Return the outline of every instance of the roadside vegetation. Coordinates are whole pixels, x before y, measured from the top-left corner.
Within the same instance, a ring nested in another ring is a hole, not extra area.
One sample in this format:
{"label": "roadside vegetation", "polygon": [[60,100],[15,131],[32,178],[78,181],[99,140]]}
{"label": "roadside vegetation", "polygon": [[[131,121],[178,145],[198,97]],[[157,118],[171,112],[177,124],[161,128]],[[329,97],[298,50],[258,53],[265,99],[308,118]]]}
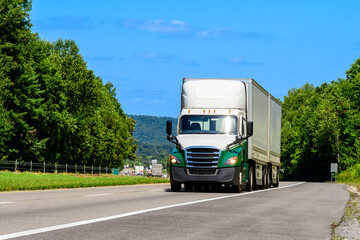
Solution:
{"label": "roadside vegetation", "polygon": [[73,40],[64,40],[60,39],[55,42],[50,42],[43,39],[31,30],[32,25],[30,20],[31,0],[0,0],[0,159],[26,161],[54,163],[58,164],[108,166],[114,168],[122,168],[125,160],[135,160],[136,143],[132,136],[135,124],[134,120],[126,116],[115,94],[115,89],[111,83],[105,83],[89,69],[86,62],[80,52],[79,48]]}
{"label": "roadside vegetation", "polygon": [[173,126],[177,126],[177,119],[169,117],[162,117],[139,115],[127,115],[136,121],[135,128],[133,135],[137,142],[137,149],[135,153],[137,157],[135,161],[129,161],[125,162],[131,166],[138,165],[145,165],[148,167],[149,164],[151,164],[151,160],[156,159],[164,166],[167,164],[166,161],[170,153],[175,145],[166,140],[165,127],[166,121],[170,120],[173,122]]}
{"label": "roadside vegetation", "polygon": [[357,186],[359,189],[360,187],[360,163],[357,164],[347,170],[340,173],[339,174],[337,178],[338,183],[339,182],[351,184]]}
{"label": "roadside vegetation", "polygon": [[339,223],[335,223],[332,225],[333,231],[332,238],[333,240],[352,239],[360,239],[360,163],[342,172],[338,175],[337,182],[346,184],[348,190],[350,194],[350,198],[346,205],[344,212],[344,216]]}
{"label": "roadside vegetation", "polygon": [[330,83],[324,83],[320,86],[316,87],[310,84],[306,84],[302,87],[298,89],[291,89],[285,97],[282,107],[281,166],[283,171],[281,177],[287,180],[324,181],[330,181],[330,163],[338,163],[338,168],[340,172],[350,169],[359,162],[360,156],[360,59],[357,59],[346,72],[346,78],[335,80]]}
{"label": "roadside vegetation", "polygon": [[88,187],[111,186],[128,185],[143,184],[166,183],[170,181],[168,179],[136,176],[119,176],[102,174],[101,176],[95,176],[87,174],[61,174],[39,173],[33,173],[25,172],[21,173],[5,172],[0,172],[0,191],[34,190],[69,188],[83,188]]}

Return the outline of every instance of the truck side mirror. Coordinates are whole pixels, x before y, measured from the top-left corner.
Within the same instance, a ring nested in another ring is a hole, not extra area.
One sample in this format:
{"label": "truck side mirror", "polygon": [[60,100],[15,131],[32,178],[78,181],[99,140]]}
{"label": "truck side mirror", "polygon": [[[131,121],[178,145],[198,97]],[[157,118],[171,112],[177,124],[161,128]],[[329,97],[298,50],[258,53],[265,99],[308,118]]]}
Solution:
{"label": "truck side mirror", "polygon": [[252,136],[253,134],[253,123],[254,122],[251,121],[247,122],[247,133],[248,137]]}
{"label": "truck side mirror", "polygon": [[171,122],[170,120],[166,122],[166,131],[167,135],[171,135],[172,133],[172,120]]}

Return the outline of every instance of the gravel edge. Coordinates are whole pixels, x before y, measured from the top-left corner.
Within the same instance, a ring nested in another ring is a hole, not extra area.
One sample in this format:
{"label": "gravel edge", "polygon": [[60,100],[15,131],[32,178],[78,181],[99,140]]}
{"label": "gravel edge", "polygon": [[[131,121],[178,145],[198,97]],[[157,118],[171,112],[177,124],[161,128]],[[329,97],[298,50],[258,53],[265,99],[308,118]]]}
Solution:
{"label": "gravel edge", "polygon": [[340,222],[336,225],[335,223],[333,226],[333,232],[332,239],[335,240],[360,240],[360,193],[358,188],[354,186],[347,185],[347,189],[350,194],[350,198],[346,205],[344,215]]}

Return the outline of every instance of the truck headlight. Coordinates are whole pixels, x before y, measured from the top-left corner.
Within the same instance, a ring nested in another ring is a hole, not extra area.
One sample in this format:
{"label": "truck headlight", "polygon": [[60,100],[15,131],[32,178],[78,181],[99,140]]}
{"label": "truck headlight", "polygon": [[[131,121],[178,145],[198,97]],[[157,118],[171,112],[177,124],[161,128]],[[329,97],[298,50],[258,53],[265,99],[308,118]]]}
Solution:
{"label": "truck headlight", "polygon": [[235,165],[237,163],[238,159],[238,158],[239,157],[236,156],[232,157],[226,160],[224,164],[225,165]]}
{"label": "truck headlight", "polygon": [[172,155],[171,154],[170,162],[173,164],[181,164],[181,161],[176,157]]}

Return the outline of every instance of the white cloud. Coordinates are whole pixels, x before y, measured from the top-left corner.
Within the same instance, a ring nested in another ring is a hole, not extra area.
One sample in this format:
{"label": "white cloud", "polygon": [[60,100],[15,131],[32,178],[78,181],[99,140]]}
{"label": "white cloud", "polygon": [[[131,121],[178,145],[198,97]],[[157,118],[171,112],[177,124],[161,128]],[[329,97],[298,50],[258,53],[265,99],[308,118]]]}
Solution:
{"label": "white cloud", "polygon": [[35,21],[34,25],[41,28],[46,29],[87,29],[92,28],[93,22],[93,21],[90,17],[80,16],[66,15],[63,15],[59,16],[55,16],[47,19],[43,19],[39,21]]}
{"label": "white cloud", "polygon": [[242,57],[236,56],[238,57],[233,57],[225,59],[220,59],[216,61],[221,62],[223,62],[228,64],[232,64],[247,65],[262,65],[265,63],[261,62],[250,62],[245,59]]}
{"label": "white cloud", "polygon": [[253,38],[263,38],[269,37],[260,33],[248,32],[244,32],[236,31],[226,27],[220,28],[210,29],[206,29],[194,26],[180,20],[162,20],[140,19],[128,19],[121,21],[121,24],[126,27],[133,28],[154,33],[161,33],[166,36],[175,37],[187,37],[201,39],[214,39],[223,37],[228,36],[232,37]]}
{"label": "white cloud", "polygon": [[148,20],[136,19],[133,19],[129,20],[122,21],[124,26],[138,29],[145,30],[150,32],[169,33],[184,32],[188,31],[190,27],[185,22],[177,20],[172,20],[168,21],[164,20]]}
{"label": "white cloud", "polygon": [[234,35],[234,31],[233,31],[228,28],[220,28],[216,29],[200,30],[196,31],[196,38],[205,39],[209,39],[218,38],[227,35]]}
{"label": "white cloud", "polygon": [[246,62],[242,57],[235,57],[231,58],[228,58],[227,61],[229,63],[238,64],[242,64]]}
{"label": "white cloud", "polygon": [[164,55],[156,53],[135,53],[134,52],[133,57],[143,59],[150,62],[161,63],[168,63],[173,61],[175,57],[170,55]]}
{"label": "white cloud", "polygon": [[194,60],[182,59],[176,56],[172,55],[165,55],[157,53],[145,53],[137,52],[133,54],[132,57],[141,59],[147,62],[160,63],[168,63],[172,62],[183,65],[192,66],[199,66],[200,64],[196,61]]}

